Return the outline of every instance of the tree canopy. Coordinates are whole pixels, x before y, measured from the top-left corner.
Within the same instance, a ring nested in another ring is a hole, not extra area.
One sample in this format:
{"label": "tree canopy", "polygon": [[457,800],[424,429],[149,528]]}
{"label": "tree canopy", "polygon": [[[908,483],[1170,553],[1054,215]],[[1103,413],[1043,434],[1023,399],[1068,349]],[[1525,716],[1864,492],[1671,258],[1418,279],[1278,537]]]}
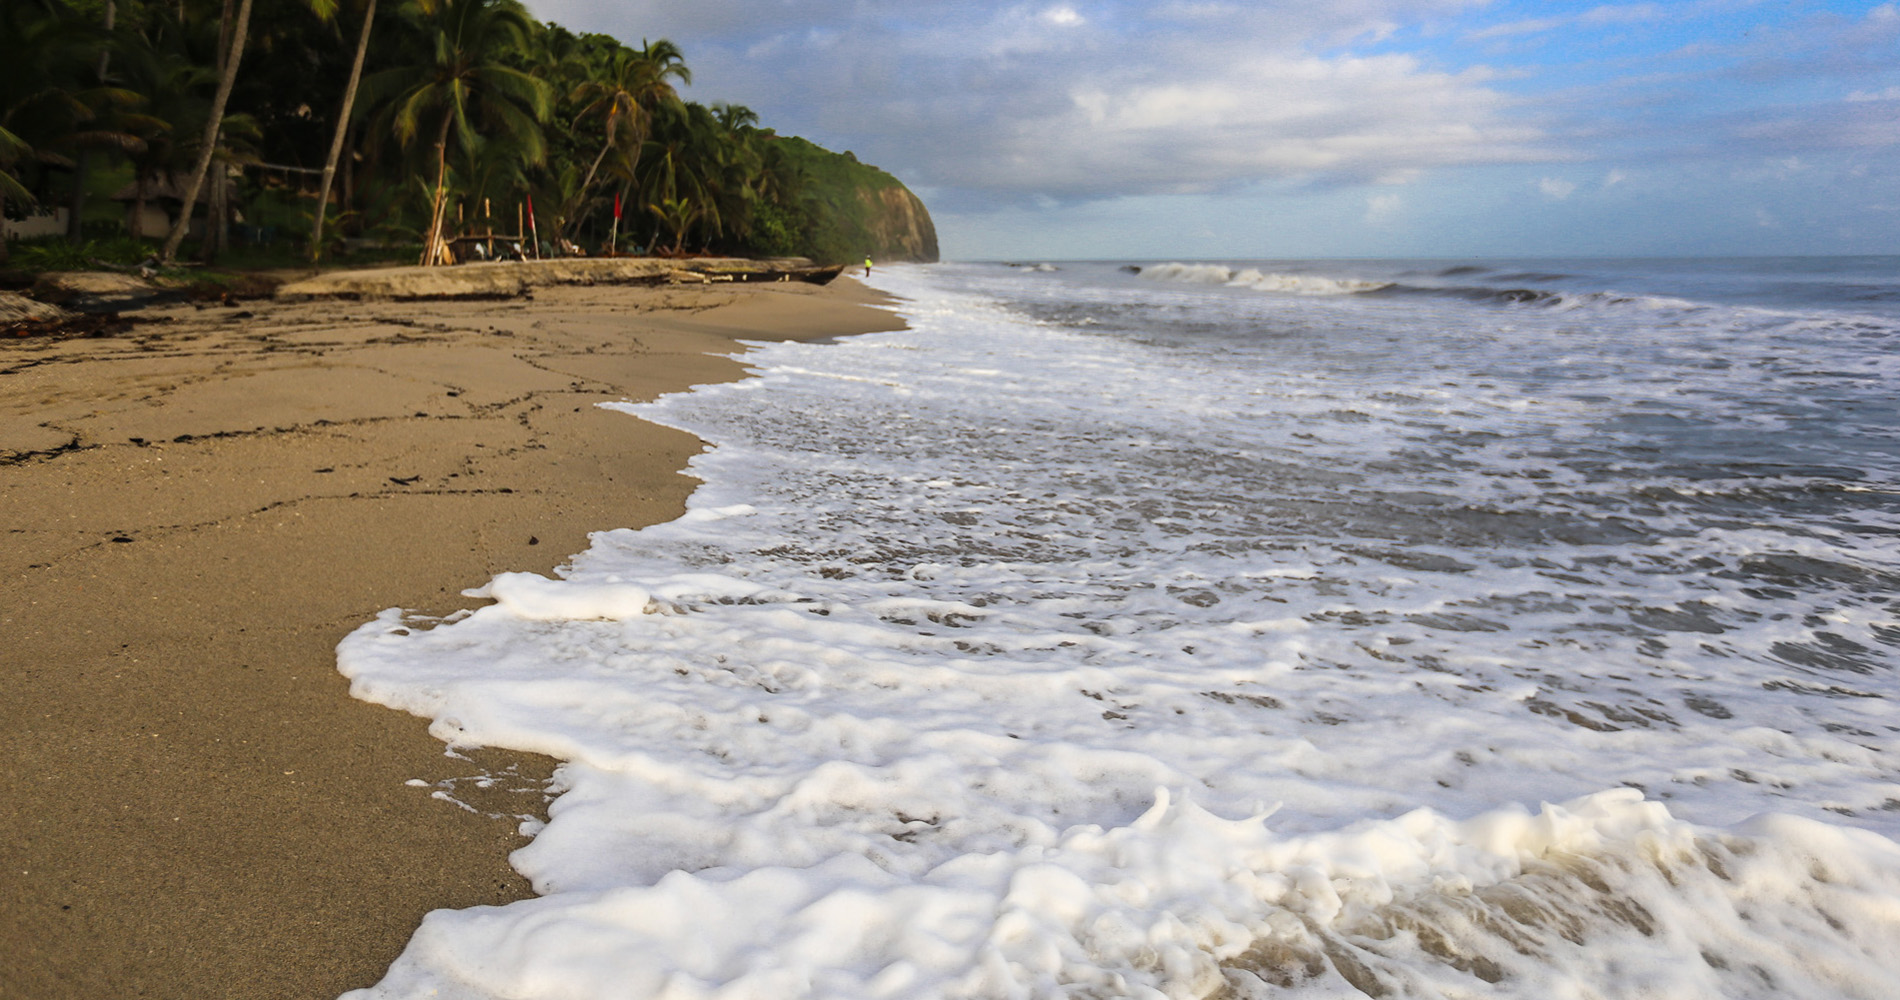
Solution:
{"label": "tree canopy", "polygon": [[638,44],[536,21],[517,0],[383,0],[247,0],[14,0],[0,7],[0,208],[16,218],[31,207],[76,209],[71,236],[129,229],[133,238],[165,235],[146,228],[147,206],[165,209],[176,246],[181,209],[206,182],[205,253],[227,245],[216,234],[235,224],[243,240],[305,241],[313,257],[372,242],[427,244],[433,234],[494,233],[612,251],[710,252],[852,258],[870,247],[828,245],[840,196],[816,183],[815,146],[791,147],[743,105],[702,106],[681,96],[692,77],[683,52],[664,38]]}

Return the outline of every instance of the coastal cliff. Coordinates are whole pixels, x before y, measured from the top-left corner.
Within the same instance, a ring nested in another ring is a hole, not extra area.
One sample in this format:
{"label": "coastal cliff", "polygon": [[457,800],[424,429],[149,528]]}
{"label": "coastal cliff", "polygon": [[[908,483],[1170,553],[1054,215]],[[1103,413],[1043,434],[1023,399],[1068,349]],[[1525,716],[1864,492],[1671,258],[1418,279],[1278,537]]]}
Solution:
{"label": "coastal cliff", "polygon": [[927,208],[919,198],[905,186],[891,178],[892,185],[878,189],[860,188],[857,195],[866,204],[868,237],[873,254],[890,260],[928,263],[937,261],[939,256],[936,232]]}
{"label": "coastal cliff", "polygon": [[836,153],[798,137],[779,137],[772,143],[775,153],[795,167],[800,186],[796,200],[804,216],[793,223],[800,232],[798,251],[822,263],[858,263],[868,256],[877,261],[936,262],[939,253],[935,227],[923,202],[893,175],[860,161],[850,152]]}

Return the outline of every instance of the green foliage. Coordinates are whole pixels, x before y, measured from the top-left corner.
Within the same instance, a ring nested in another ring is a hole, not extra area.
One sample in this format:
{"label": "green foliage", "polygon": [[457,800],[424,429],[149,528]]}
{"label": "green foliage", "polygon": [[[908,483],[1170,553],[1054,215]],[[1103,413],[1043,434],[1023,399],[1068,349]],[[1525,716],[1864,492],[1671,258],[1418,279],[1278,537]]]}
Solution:
{"label": "green foliage", "polygon": [[23,186],[13,174],[14,163],[31,150],[29,145],[0,126],[0,198],[8,198],[31,203],[34,199],[32,193]]}
{"label": "green foliage", "polygon": [[858,263],[866,258],[921,257],[935,259],[934,232],[927,247],[905,248],[894,245],[881,230],[888,208],[883,197],[886,192],[907,192],[899,180],[879,169],[859,162],[852,153],[834,153],[799,137],[776,139],[773,150],[790,171],[799,177],[800,190],[795,203],[807,222],[801,241],[802,254],[822,263]]}
{"label": "green foliage", "polygon": [[63,237],[44,237],[15,243],[11,247],[11,266],[28,271],[65,271],[98,270],[102,265],[123,267],[135,265],[156,254],[156,244],[123,237],[90,239],[78,244],[71,243]]}
{"label": "green foliage", "polygon": [[[689,103],[675,89],[692,81],[683,53],[665,38],[635,45],[536,21],[519,0],[381,0],[374,18],[365,3],[296,2],[255,4],[251,34],[214,152],[221,164],[273,166],[246,170],[233,197],[245,223],[229,253],[261,261],[281,248],[256,245],[265,233],[290,242],[308,233],[317,204],[317,178],[330,155],[363,24],[370,27],[363,71],[325,213],[326,254],[370,241],[413,242],[429,229],[439,182],[451,227],[461,204],[472,227],[487,228],[479,206],[492,202],[496,231],[513,231],[517,207],[532,199],[542,240],[566,237],[598,249],[616,229],[621,246],[655,244],[673,251],[806,256],[835,262],[915,253],[891,250],[892,205],[907,216],[909,194],[888,174],[798,139],[779,138],[748,107]],[[73,171],[86,170],[84,227],[117,226],[126,206],[110,199],[121,188],[175,215],[178,193],[196,166],[218,83],[218,46],[230,27],[220,0],[114,0],[115,27],[106,29],[104,0],[12,0],[0,4],[0,194],[16,212],[26,200],[63,205],[75,189]],[[19,244],[19,263],[32,267],[80,267],[106,251],[98,240],[66,250]],[[618,194],[626,211],[616,228],[612,208]]]}
{"label": "green foliage", "polygon": [[404,16],[425,42],[428,55],[368,76],[362,83],[362,101],[377,112],[379,125],[391,129],[404,147],[425,134],[438,143],[452,140],[457,151],[467,154],[479,150],[488,135],[501,134],[520,145],[525,161],[539,162],[545,149],[541,127],[551,108],[552,96],[549,84],[509,64],[521,51],[532,28],[525,9],[511,0],[460,0],[425,10],[414,4],[403,7]]}
{"label": "green foliage", "polygon": [[757,255],[767,257],[804,256],[802,235],[808,224],[803,215],[794,209],[772,202],[764,202],[754,208],[753,227],[747,248]]}

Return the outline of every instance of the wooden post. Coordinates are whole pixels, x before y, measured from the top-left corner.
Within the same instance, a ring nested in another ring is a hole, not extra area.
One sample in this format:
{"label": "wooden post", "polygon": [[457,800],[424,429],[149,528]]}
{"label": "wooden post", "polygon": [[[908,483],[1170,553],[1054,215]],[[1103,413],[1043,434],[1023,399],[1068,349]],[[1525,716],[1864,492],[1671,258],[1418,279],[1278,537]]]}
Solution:
{"label": "wooden post", "polygon": [[614,203],[613,218],[607,250],[607,256],[617,256],[617,233],[622,214],[622,202],[621,193],[616,190]]}

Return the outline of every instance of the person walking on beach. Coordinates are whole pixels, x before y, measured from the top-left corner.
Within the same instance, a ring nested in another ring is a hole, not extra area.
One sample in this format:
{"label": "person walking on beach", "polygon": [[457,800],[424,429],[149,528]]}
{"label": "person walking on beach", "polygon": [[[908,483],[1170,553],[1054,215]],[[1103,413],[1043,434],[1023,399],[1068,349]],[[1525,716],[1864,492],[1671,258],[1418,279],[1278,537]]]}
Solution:
{"label": "person walking on beach", "polygon": [[864,277],[870,277],[872,270],[872,260],[868,255],[864,262]]}

